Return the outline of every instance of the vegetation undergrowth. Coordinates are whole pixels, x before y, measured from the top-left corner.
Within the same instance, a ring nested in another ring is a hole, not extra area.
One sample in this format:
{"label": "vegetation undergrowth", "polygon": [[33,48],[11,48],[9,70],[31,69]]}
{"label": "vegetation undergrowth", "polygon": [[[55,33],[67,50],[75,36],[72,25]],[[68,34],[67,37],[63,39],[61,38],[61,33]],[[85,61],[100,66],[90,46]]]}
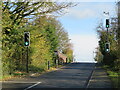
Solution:
{"label": "vegetation undergrowth", "polygon": [[114,70],[114,69],[107,65],[103,65],[102,68],[104,68],[106,71],[112,82],[114,88],[119,88],[120,87],[119,84],[119,77],[120,73],[119,72]]}
{"label": "vegetation undergrowth", "polygon": [[[28,73],[20,71],[16,71],[10,75],[7,74],[0,77],[0,81],[3,81],[15,78],[20,78],[30,76],[38,76],[45,73],[56,70],[58,69],[55,67],[50,67],[49,71],[48,69],[44,70],[38,69],[37,70],[35,73],[35,69],[32,71],[31,71]],[[58,65],[58,68],[60,68],[66,65]]]}

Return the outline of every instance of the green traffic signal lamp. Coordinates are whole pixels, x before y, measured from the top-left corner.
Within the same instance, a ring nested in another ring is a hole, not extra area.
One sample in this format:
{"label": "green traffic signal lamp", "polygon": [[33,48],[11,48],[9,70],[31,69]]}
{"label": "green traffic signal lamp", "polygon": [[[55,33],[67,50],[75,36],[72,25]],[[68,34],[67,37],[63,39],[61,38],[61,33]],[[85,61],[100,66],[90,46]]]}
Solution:
{"label": "green traffic signal lamp", "polygon": [[106,28],[109,28],[109,19],[106,19]]}
{"label": "green traffic signal lamp", "polygon": [[30,44],[27,42],[25,42],[26,47],[28,45]]}
{"label": "green traffic signal lamp", "polygon": [[24,35],[24,44],[25,46],[29,46],[30,44],[30,33],[29,32],[25,32]]}
{"label": "green traffic signal lamp", "polygon": [[109,28],[109,25],[106,25],[106,28]]}

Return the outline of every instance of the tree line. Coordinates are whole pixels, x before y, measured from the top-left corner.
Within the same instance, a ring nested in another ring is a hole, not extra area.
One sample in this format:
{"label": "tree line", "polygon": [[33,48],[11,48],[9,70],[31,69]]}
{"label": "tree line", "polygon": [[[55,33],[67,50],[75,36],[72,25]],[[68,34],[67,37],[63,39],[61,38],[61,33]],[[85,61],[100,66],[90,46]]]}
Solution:
{"label": "tree line", "polygon": [[55,66],[55,61],[56,57],[54,51],[60,51],[68,57],[68,62],[71,62],[73,58],[73,54],[72,45],[70,42],[67,31],[66,32],[64,28],[60,22],[55,16],[50,16],[51,12],[53,15],[53,13],[59,15],[63,14],[64,7],[65,8],[69,8],[74,6],[76,5],[70,2],[68,3],[63,2],[59,3],[55,2],[29,2],[26,0],[21,1],[23,2],[16,1],[12,2],[8,1],[3,1],[2,4],[2,67],[3,75],[15,73],[13,72],[18,71],[25,71],[26,69],[26,56],[27,50],[25,46],[24,45],[24,32],[30,32],[30,45],[28,49],[29,53],[28,52],[29,58],[29,62],[28,60],[29,66],[29,71],[34,72],[40,72],[47,69],[48,61],[50,62],[50,66],[53,67]]}

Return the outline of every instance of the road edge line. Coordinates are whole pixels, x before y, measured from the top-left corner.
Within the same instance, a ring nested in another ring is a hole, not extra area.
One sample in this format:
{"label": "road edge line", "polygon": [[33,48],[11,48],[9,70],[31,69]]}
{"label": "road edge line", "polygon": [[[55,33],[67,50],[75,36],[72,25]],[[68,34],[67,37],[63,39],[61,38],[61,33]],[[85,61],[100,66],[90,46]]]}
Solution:
{"label": "road edge line", "polygon": [[91,73],[85,85],[85,89],[87,89],[89,85],[92,78],[93,74],[94,73],[96,68],[96,63],[95,66],[91,72]]}

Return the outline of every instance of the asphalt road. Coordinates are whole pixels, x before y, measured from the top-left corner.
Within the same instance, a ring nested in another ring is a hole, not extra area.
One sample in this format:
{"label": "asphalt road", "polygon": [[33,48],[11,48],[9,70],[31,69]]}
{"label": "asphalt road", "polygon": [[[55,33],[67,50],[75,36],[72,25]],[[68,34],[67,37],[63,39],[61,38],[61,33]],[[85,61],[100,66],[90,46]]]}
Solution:
{"label": "asphalt road", "polygon": [[19,87],[22,90],[30,90],[28,89],[32,90],[34,88],[86,88],[87,83],[92,71],[95,67],[95,63],[73,63],[71,64],[70,64],[66,66],[65,67],[58,70],[47,73],[44,74],[37,77],[25,78],[11,80],[3,82],[2,85],[3,90],[6,88],[14,88],[14,89],[18,90]]}

